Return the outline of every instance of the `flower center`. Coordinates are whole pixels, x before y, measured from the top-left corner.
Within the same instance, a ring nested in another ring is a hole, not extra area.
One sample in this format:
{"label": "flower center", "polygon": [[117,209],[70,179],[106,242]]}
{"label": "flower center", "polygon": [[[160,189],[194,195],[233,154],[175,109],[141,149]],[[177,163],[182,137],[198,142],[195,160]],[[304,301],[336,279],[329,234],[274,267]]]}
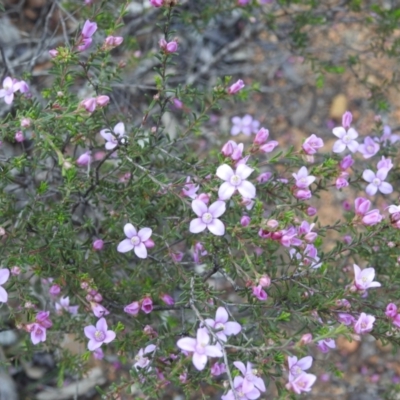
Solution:
{"label": "flower center", "polygon": [[95,340],[99,342],[103,342],[105,338],[105,333],[102,331],[96,330],[96,332],[94,334]]}
{"label": "flower center", "polygon": [[39,336],[41,336],[43,332],[43,330],[41,328],[37,327],[35,334]]}
{"label": "flower center", "polygon": [[241,184],[242,180],[238,175],[233,175],[230,180],[230,183],[234,186],[239,186]]}
{"label": "flower center", "polygon": [[134,236],[130,239],[131,241],[131,242],[134,246],[138,246],[141,242],[141,240],[138,236]]}
{"label": "flower center", "polygon": [[292,375],[296,376],[301,374],[304,371],[298,366],[293,366],[291,369],[291,371]]}
{"label": "flower center", "polygon": [[351,140],[349,136],[347,135],[345,135],[342,140],[344,143],[348,144]]}
{"label": "flower center", "polygon": [[374,178],[372,182],[375,186],[379,186],[381,184],[381,180],[378,178]]}
{"label": "flower center", "polygon": [[208,345],[205,343],[199,342],[198,344],[197,342],[196,348],[196,352],[199,354],[204,354],[205,352],[205,347]]}
{"label": "flower center", "polygon": [[367,152],[372,153],[374,152],[374,147],[372,145],[368,145],[370,146],[367,146]]}
{"label": "flower center", "polygon": [[364,323],[361,323],[361,328],[364,329],[367,327],[366,323],[362,322]]}
{"label": "flower center", "polygon": [[211,223],[213,219],[213,215],[212,217],[211,213],[207,212],[202,215],[202,221],[207,224]]}
{"label": "flower center", "polygon": [[217,330],[221,330],[221,331],[225,329],[225,327],[223,323],[219,322],[215,324],[215,329]]}

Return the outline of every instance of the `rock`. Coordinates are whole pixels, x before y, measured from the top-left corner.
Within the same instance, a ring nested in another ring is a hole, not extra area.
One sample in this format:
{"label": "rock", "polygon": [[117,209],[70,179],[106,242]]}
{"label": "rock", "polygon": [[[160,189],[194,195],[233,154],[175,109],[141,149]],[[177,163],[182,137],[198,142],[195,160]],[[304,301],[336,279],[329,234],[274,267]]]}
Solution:
{"label": "rock", "polygon": [[330,109],[329,114],[330,118],[334,119],[341,120],[342,116],[347,110],[348,106],[348,102],[346,96],[343,94],[338,94],[333,98]]}

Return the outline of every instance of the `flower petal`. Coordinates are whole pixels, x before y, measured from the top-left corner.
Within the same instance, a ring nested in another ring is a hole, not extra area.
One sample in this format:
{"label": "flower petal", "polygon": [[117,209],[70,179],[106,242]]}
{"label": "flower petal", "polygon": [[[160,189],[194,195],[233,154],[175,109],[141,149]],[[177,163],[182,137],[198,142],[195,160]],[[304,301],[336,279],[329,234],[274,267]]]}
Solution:
{"label": "flower petal", "polygon": [[384,168],[380,168],[382,169],[378,169],[376,176],[381,180],[384,181],[386,178],[388,174],[389,170],[390,169]]}
{"label": "flower petal", "polygon": [[92,325],[90,326],[88,326],[84,327],[84,332],[85,336],[89,339],[94,339],[95,331],[96,333],[96,327]]}
{"label": "flower petal", "polygon": [[123,122],[120,122],[116,124],[114,128],[114,133],[116,133],[119,137],[124,135],[125,133],[125,127]]}
{"label": "flower petal", "polygon": [[366,187],[366,189],[365,190],[367,194],[371,196],[375,195],[378,189],[378,187],[371,183]]}
{"label": "flower petal", "polygon": [[139,230],[138,235],[142,242],[143,242],[147,240],[151,237],[152,233],[152,229],[146,227]]}
{"label": "flower petal", "polygon": [[226,210],[226,203],[223,201],[217,201],[210,205],[210,206],[208,210],[214,218],[217,218],[224,214],[224,213]]}
{"label": "flower petal", "polygon": [[8,294],[4,288],[0,286],[0,302],[6,303],[8,300]]}
{"label": "flower petal", "polygon": [[138,244],[140,245],[134,246],[134,251],[137,257],[143,259],[147,258],[147,250],[146,246],[142,243]]}
{"label": "flower petal", "polygon": [[102,343],[103,342],[99,342],[93,339],[91,339],[90,341],[89,339],[88,346],[88,350],[93,351],[101,347]]}
{"label": "flower petal", "polygon": [[197,219],[193,219],[190,223],[189,231],[192,233],[199,233],[205,230],[207,226],[202,220],[201,218],[195,218]]}
{"label": "flower petal", "polygon": [[234,174],[234,172],[230,166],[226,164],[223,164],[217,168],[216,175],[221,179],[225,181],[228,181]]}
{"label": "flower petal", "polygon": [[185,337],[183,338],[178,340],[177,345],[180,349],[191,352],[194,352],[196,348],[196,343],[197,345],[196,339],[189,337]]}
{"label": "flower petal", "polygon": [[239,361],[235,361],[234,363],[233,361],[234,366],[239,369],[242,374],[245,375],[246,375],[246,368],[243,362]]}
{"label": "flower petal", "polygon": [[372,170],[368,169],[364,171],[362,176],[364,180],[370,183],[375,179],[375,174]]}
{"label": "flower petal", "polygon": [[106,333],[105,340],[104,338],[104,343],[109,343],[115,339],[116,337],[116,333],[114,331],[110,330],[109,329]]}
{"label": "flower petal", "polygon": [[344,137],[346,134],[346,130],[342,127],[335,127],[334,129],[333,127],[332,133],[337,137],[340,139]]}
{"label": "flower petal", "polygon": [[194,353],[192,359],[193,365],[194,365],[196,369],[200,371],[204,369],[207,363],[208,358],[207,357],[205,354],[202,354]]}
{"label": "flower petal", "polygon": [[245,180],[241,182],[241,183],[237,188],[239,192],[243,197],[251,199],[255,197],[256,195],[256,189],[254,185],[250,182]]}
{"label": "flower petal", "polygon": [[124,239],[124,240],[120,242],[117,248],[117,251],[121,253],[125,253],[132,250],[134,247],[130,239]]}
{"label": "flower petal", "polygon": [[7,282],[8,278],[9,280],[10,272],[7,268],[2,268],[4,269],[0,269],[0,285],[2,285]]}
{"label": "flower petal", "polygon": [[208,211],[208,207],[207,206],[203,201],[199,200],[193,200],[191,205],[193,210],[198,217],[202,217],[202,215]]}
{"label": "flower petal", "polygon": [[355,152],[358,150],[359,145],[357,141],[354,140],[350,142],[347,145],[348,149],[352,152],[354,153]]}
{"label": "flower petal", "polygon": [[216,317],[215,321],[223,323],[225,323],[228,321],[229,317],[228,313],[224,307],[219,307],[216,312]]}
{"label": "flower petal", "polygon": [[128,239],[132,238],[132,237],[137,235],[137,231],[135,227],[130,223],[127,223],[124,227],[124,232]]}
{"label": "flower petal", "polygon": [[214,219],[211,223],[207,225],[207,227],[211,233],[212,233],[217,236],[223,236],[225,233],[225,227],[223,223],[218,219]]}
{"label": "flower petal", "polygon": [[243,180],[249,177],[254,170],[245,164],[241,164],[237,167],[236,171],[236,175],[238,175]]}
{"label": "flower petal", "polygon": [[96,325],[96,329],[100,331],[106,332],[108,328],[107,322],[106,322],[105,318],[101,318],[97,321]]}
{"label": "flower petal", "polygon": [[224,182],[219,188],[218,193],[219,199],[223,200],[227,200],[230,199],[236,190],[236,187],[232,185],[228,182]]}
{"label": "flower petal", "polygon": [[242,328],[240,324],[234,321],[230,321],[226,323],[225,324],[225,329],[224,331],[226,335],[236,335],[240,332]]}
{"label": "flower petal", "polygon": [[339,140],[334,143],[332,150],[335,153],[339,153],[343,152],[346,148],[346,144],[344,143],[340,140]]}
{"label": "flower petal", "polygon": [[358,137],[358,132],[353,128],[349,128],[347,132],[347,135],[349,138],[354,140],[355,139]]}
{"label": "flower petal", "polygon": [[218,347],[214,345],[210,345],[205,347],[205,354],[210,357],[222,357],[223,355],[223,354],[219,347]]}
{"label": "flower petal", "polygon": [[386,182],[382,182],[379,187],[379,191],[384,194],[389,194],[393,192],[393,188],[392,185]]}

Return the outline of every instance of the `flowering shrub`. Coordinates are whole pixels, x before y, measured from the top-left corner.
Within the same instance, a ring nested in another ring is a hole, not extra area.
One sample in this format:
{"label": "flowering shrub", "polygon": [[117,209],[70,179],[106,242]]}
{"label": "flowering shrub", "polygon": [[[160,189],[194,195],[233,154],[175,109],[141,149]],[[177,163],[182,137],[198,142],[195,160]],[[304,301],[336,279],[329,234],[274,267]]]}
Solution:
{"label": "flowering shrub", "polygon": [[[76,341],[84,343],[86,351],[75,358],[65,350],[58,359],[60,373],[80,373],[91,357],[101,359],[115,353],[131,372],[104,390],[104,396],[129,391],[134,382],[150,397],[172,383],[188,394],[205,382],[218,388],[220,399],[261,399],[273,385],[282,397],[311,391],[316,381],[315,359],[335,348],[339,335],[356,341],[369,334],[385,343],[399,344],[398,249],[400,214],[396,189],[398,170],[396,164],[397,138],[377,117],[363,141],[350,112],[345,112],[340,126],[333,127],[330,140],[312,132],[298,147],[285,148],[274,138],[274,126],[264,126],[248,114],[231,118],[233,125],[218,150],[198,158],[194,145],[212,110],[225,107],[250,92],[250,85],[238,77],[220,79],[208,93],[190,85],[175,86],[169,68],[181,60],[181,45],[172,26],[180,17],[176,0],[153,0],[151,12],[159,13],[164,35],[157,42],[154,97],[144,97],[134,120],[114,98],[111,86],[123,75],[124,62],[117,63],[111,51],[125,42],[118,34],[127,7],[122,6],[114,22],[104,20],[100,8],[86,0],[88,17],[71,43],[49,50],[52,62],[53,85],[41,93],[39,102],[29,91],[28,83],[10,75],[4,79],[0,97],[11,109],[0,125],[2,140],[16,145],[20,152],[9,157],[0,147],[0,173],[2,264],[0,271],[0,301],[22,335],[28,352],[40,347],[52,352],[61,347],[63,335],[72,333]],[[329,193],[333,208],[335,192],[344,193],[349,205],[333,226],[321,223],[318,217],[325,204],[318,200],[323,192]],[[170,135],[163,119],[174,107],[184,114],[176,136]],[[73,80],[86,82],[93,93],[82,99],[72,85]],[[242,0],[239,7],[258,7]],[[238,143],[240,133],[248,137],[244,143]],[[259,1],[261,6],[270,7],[270,1]],[[100,44],[97,35],[107,37]]]}

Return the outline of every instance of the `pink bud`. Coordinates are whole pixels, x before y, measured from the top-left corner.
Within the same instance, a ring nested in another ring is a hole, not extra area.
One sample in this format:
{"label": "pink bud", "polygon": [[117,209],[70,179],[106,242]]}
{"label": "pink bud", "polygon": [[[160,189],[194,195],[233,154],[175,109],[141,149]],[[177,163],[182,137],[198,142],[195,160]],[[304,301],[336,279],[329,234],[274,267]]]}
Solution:
{"label": "pink bud", "polygon": [[141,307],[142,311],[146,313],[147,314],[151,313],[151,312],[153,309],[153,302],[151,298],[149,297],[145,297],[142,301]]}
{"label": "pink bud", "polygon": [[135,316],[139,313],[140,309],[140,305],[139,302],[135,301],[125,307],[124,308],[124,312],[125,312],[131,315]]}
{"label": "pink bud", "polygon": [[156,8],[163,6],[164,2],[164,0],[150,0],[150,4],[154,7],[158,7]]}
{"label": "pink bud", "polygon": [[238,81],[231,85],[228,89],[228,94],[234,94],[243,89],[245,85],[244,86],[243,80],[238,80]]}
{"label": "pink bud", "polygon": [[224,144],[221,150],[221,153],[226,157],[227,157],[231,156],[234,150],[233,146],[232,145],[232,141],[229,140],[229,141]]}
{"label": "pink bud", "polygon": [[165,49],[167,53],[173,53],[177,51],[178,49],[178,43],[174,40],[175,41],[168,42]]}
{"label": "pink bud", "polygon": [[22,131],[17,131],[19,132],[16,132],[15,136],[15,140],[19,143],[23,142],[25,139]]}
{"label": "pink bud", "polygon": [[171,256],[172,260],[176,263],[180,263],[178,262],[182,261],[184,254],[181,252],[177,252],[179,253],[171,253]]}
{"label": "pink bud", "polygon": [[250,223],[250,219],[251,220],[249,216],[242,216],[240,222],[243,227],[247,227]]}
{"label": "pink bud", "polygon": [[175,98],[172,100],[174,105],[177,109],[182,109],[183,107],[183,102],[180,100],[176,98]]}
{"label": "pink bud", "polygon": [[85,166],[89,165],[91,161],[91,157],[90,152],[87,152],[83,154],[76,160],[77,165],[80,166]]}
{"label": "pink bud", "polygon": [[84,25],[82,29],[82,36],[89,38],[93,36],[97,29],[97,24],[88,20],[86,20]]}
{"label": "pink bud", "polygon": [[351,155],[347,155],[341,160],[339,166],[341,170],[345,170],[349,168],[354,164],[354,160],[353,160]]}
{"label": "pink bud", "polygon": [[49,294],[53,296],[54,296],[58,295],[61,291],[61,289],[59,285],[55,284],[56,285],[52,285],[49,290]]}
{"label": "pink bud", "polygon": [[259,285],[263,287],[269,287],[271,283],[271,279],[268,275],[263,275],[260,279],[259,281]]}
{"label": "pink bud", "polygon": [[397,315],[397,306],[393,303],[389,303],[386,308],[385,315],[390,318],[395,318]]}
{"label": "pink bud", "polygon": [[296,191],[295,194],[294,194],[297,199],[302,200],[307,200],[311,198],[312,196],[312,194],[310,190],[306,189],[300,189]]}
{"label": "pink bud", "polygon": [[80,106],[90,113],[94,112],[94,111],[96,108],[96,98],[89,98],[80,102]]}
{"label": "pink bud", "polygon": [[158,336],[156,331],[149,325],[146,325],[143,330],[143,333],[148,336],[153,338]]}
{"label": "pink bud", "polygon": [[271,179],[272,173],[270,172],[266,172],[261,174],[256,178],[259,183],[264,183]]}
{"label": "pink bud", "polygon": [[267,153],[271,152],[280,144],[276,141],[272,141],[274,140],[270,141],[260,147],[260,151]]}
{"label": "pink bud", "polygon": [[144,244],[146,248],[153,248],[155,245],[154,241],[151,239],[149,239],[143,242],[143,244]]}
{"label": "pink bud", "polygon": [[348,245],[350,245],[352,242],[352,237],[350,235],[347,235],[343,236],[343,242]]}
{"label": "pink bud", "polygon": [[102,250],[104,245],[104,241],[102,239],[98,239],[94,241],[92,245],[93,249],[93,250],[97,251],[101,251]]}
{"label": "pink bud", "polygon": [[161,298],[165,304],[170,305],[174,305],[175,303],[174,299],[168,294],[163,294],[162,293]]}
{"label": "pink bud", "polygon": [[10,269],[11,275],[16,276],[20,275],[21,271],[20,267],[16,266],[14,266]]}
{"label": "pink bud", "polygon": [[307,212],[306,210],[308,216],[313,216],[317,214],[317,209],[313,207],[312,208],[311,206],[307,208]]}
{"label": "pink bud", "polygon": [[98,303],[102,302],[103,298],[101,294],[100,293],[96,293],[94,296],[93,300]]}
{"label": "pink bud", "polygon": [[[104,358],[104,353],[102,349],[100,348],[99,348],[93,351],[93,357],[98,360],[100,360]],[[90,3],[85,3],[88,4]]]}
{"label": "pink bud", "polygon": [[375,210],[372,210],[363,216],[362,221],[363,224],[369,226],[374,225],[378,223],[380,223],[383,218],[383,217],[378,209],[373,209]]}
{"label": "pink bud", "polygon": [[278,227],[279,226],[279,222],[277,220],[271,219],[272,220],[268,220],[266,226],[271,229],[274,229]]}
{"label": "pink bud", "polygon": [[87,290],[89,286],[88,282],[84,282],[86,281],[82,282],[81,283],[80,285],[81,289],[86,290]]}
{"label": "pink bud", "polygon": [[263,290],[261,285],[256,286],[252,287],[252,293],[258,300],[263,301],[267,300],[268,296],[266,292]]}
{"label": "pink bud", "polygon": [[196,200],[200,200],[206,204],[208,204],[210,200],[210,195],[205,193],[203,193],[199,194],[196,198]]}
{"label": "pink bud", "polygon": [[109,103],[110,99],[108,96],[104,95],[101,95],[96,98],[96,103],[99,107],[103,107],[107,105]]}
{"label": "pink bud", "polygon": [[21,127],[25,128],[30,126],[31,124],[31,120],[28,118],[22,118],[21,123]]}
{"label": "pink bud", "polygon": [[311,333],[307,333],[303,335],[302,336],[300,340],[300,345],[306,345],[312,342],[313,338]]}
{"label": "pink bud", "polygon": [[123,38],[121,37],[108,36],[105,40],[104,45],[105,48],[111,48],[119,46],[123,42]]}
{"label": "pink bud", "polygon": [[253,142],[256,145],[261,145],[265,143],[268,139],[269,135],[269,130],[264,128],[261,128],[257,133]]}
{"label": "pink bud", "polygon": [[54,58],[58,56],[57,55],[60,53],[55,49],[51,49],[50,51],[49,49],[49,53],[50,57]]}
{"label": "pink bud", "polygon": [[346,129],[348,129],[350,127],[353,117],[352,118],[352,113],[348,111],[347,111],[343,114],[342,119],[342,126]]}

